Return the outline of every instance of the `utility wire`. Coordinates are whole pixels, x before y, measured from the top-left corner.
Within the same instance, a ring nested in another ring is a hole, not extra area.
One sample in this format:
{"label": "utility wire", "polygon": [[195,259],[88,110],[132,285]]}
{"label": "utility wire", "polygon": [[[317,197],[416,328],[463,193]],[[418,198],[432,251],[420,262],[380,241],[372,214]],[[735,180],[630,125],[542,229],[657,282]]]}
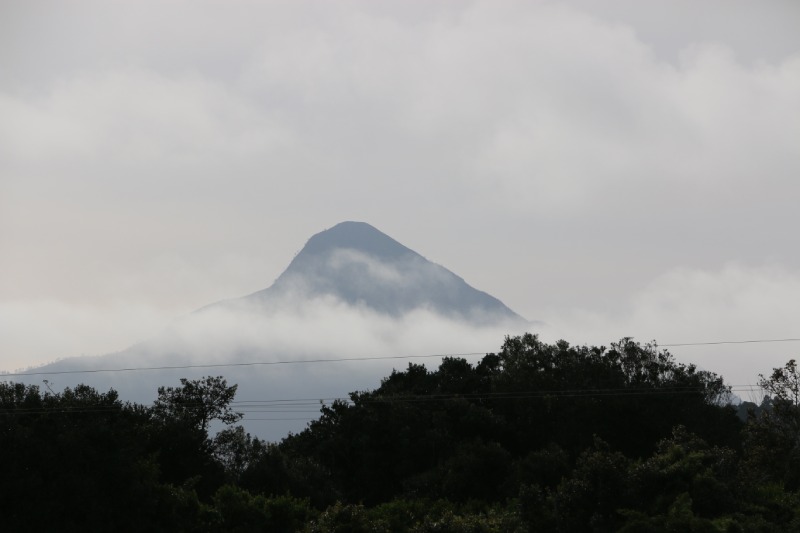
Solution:
{"label": "utility wire", "polygon": [[[384,396],[369,398],[359,398],[358,403],[346,397],[336,397],[317,399],[285,399],[241,402],[231,402],[234,411],[244,415],[244,420],[312,420],[315,418],[286,418],[256,419],[245,416],[249,414],[292,414],[319,413],[319,406],[338,401],[348,406],[374,404],[404,404],[444,402],[460,399],[474,401],[492,401],[538,399],[622,397],[657,395],[664,396],[675,395],[702,394],[708,391],[702,387],[678,386],[677,387],[645,388],[565,389],[530,390],[500,393],[487,392],[483,393],[462,394],[450,393],[445,394]],[[8,407],[0,410],[0,414],[17,415],[30,415],[50,413],[66,414],[123,412],[125,404],[101,406],[66,406]],[[730,392],[749,392],[753,390],[749,385],[732,386]],[[200,407],[204,405],[198,402],[180,405],[185,408]],[[271,409],[263,409],[271,406],[263,404],[273,404]]]}
{"label": "utility wire", "polygon": [[250,420],[269,421],[286,421],[295,420],[293,421],[302,420],[315,420],[316,418],[308,416],[299,417],[295,416],[281,417],[274,417],[252,418],[247,416],[243,416],[242,420],[252,421]]}
{"label": "utility wire", "polygon": [[730,341],[697,342],[685,343],[657,344],[658,347],[672,347],[695,346],[714,345],[737,344],[764,343],[791,342],[796,342],[800,341],[800,338],[784,338],[782,339],[766,339],[752,340]]}
{"label": "utility wire", "polygon": [[[133,367],[98,369],[64,370],[0,373],[0,379],[7,377],[18,377],[44,375],[54,375],[125,372],[208,368],[245,367],[261,366],[306,364],[365,361],[411,359],[446,357],[462,357],[484,355],[497,352],[484,352],[446,353],[418,355],[378,356],[335,358],[327,358],[296,360],[262,361],[235,363],[172,365],[145,367]],[[730,341],[691,342],[685,343],[654,343],[654,347],[677,347],[740,344],[775,343],[784,342],[800,342],[800,338],[782,338],[780,339],[765,339]]]}
{"label": "utility wire", "polygon": [[236,363],[203,364],[142,367],[134,367],[110,369],[95,369],[27,372],[0,374],[0,377],[11,376],[57,375],[68,374],[118,372],[164,370],[206,368],[262,366],[339,362],[382,360],[446,357],[460,357],[480,355],[484,355],[489,352],[470,352],[466,353],[455,353],[416,355],[390,356],[376,356],[341,358],[269,361]]}

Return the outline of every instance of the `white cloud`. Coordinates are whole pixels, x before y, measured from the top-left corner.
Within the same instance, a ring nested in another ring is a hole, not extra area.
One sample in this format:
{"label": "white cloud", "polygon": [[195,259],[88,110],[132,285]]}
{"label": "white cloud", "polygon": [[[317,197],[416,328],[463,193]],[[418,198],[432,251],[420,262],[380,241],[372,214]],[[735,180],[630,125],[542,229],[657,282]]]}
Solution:
{"label": "white cloud", "polygon": [[71,304],[54,300],[8,300],[0,302],[0,370],[8,371],[37,366],[60,359],[82,355],[96,356],[121,350],[132,344],[154,335],[166,326],[174,317],[169,311],[130,301],[117,302],[113,305],[99,306],[92,304]]}
{"label": "white cloud", "polygon": [[[360,306],[352,307],[332,298],[320,298],[302,303],[292,302],[275,306],[281,311],[269,311],[257,306],[217,306],[183,317],[167,330],[124,352],[105,357],[62,361],[59,370],[139,368],[190,365],[224,365],[198,368],[23,376],[13,376],[9,378],[36,384],[47,378],[56,389],[85,382],[101,390],[116,389],[123,399],[147,404],[154,400],[157,386],[174,386],[180,377],[196,378],[202,375],[222,375],[239,386],[238,400],[253,400],[345,397],[350,391],[376,388],[393,369],[403,369],[411,362],[437,368],[444,354],[463,354],[471,362],[478,361],[484,353],[498,351],[506,334],[521,334],[498,325],[483,327],[448,319],[421,309],[397,318],[379,314]],[[49,312],[60,314],[68,326],[103,328],[125,318],[129,320],[128,329],[142,329],[146,324],[129,310],[103,317],[87,312],[78,317],[75,310],[56,309]],[[276,440],[305,426],[304,420],[265,425],[257,421],[245,422],[248,430],[265,438]],[[279,362],[336,359],[385,358],[376,360],[297,364],[274,364]],[[69,345],[64,338],[44,333],[41,341],[62,348]],[[20,343],[41,331],[19,331]],[[27,316],[23,324],[38,323],[41,317]],[[317,405],[300,417],[316,417]],[[10,309],[10,315],[20,319],[20,309]],[[47,310],[43,304],[35,312]]]}
{"label": "white cloud", "polygon": [[[600,306],[592,310],[553,311],[542,331],[543,337],[550,341],[563,338],[574,343],[607,344],[625,336],[631,336],[642,342],[654,340],[661,344],[796,338],[800,337],[796,318],[800,312],[800,273],[779,265],[755,266],[730,264],[719,270],[676,268],[655,279],[646,287],[629,298],[625,311],[621,313],[609,313]],[[755,343],[709,346],[674,347],[669,350],[681,360],[721,374],[731,384],[755,384],[758,374],[767,374],[774,368],[797,356],[800,343]]]}
{"label": "white cloud", "polygon": [[235,306],[215,306],[187,316],[176,323],[172,333],[152,340],[145,346],[146,351],[156,355],[166,353],[190,353],[192,359],[219,362],[231,357],[231,353],[238,353],[245,357],[305,358],[319,356],[419,355],[432,353],[483,352],[494,350],[502,343],[503,336],[510,333],[506,324],[481,326],[443,317],[426,309],[417,309],[398,317],[378,313],[362,306],[350,306],[332,297],[316,298],[297,302],[294,294],[288,294],[284,304],[273,302],[268,310],[255,303],[249,306],[241,301]]}
{"label": "white cloud", "polygon": [[333,273],[345,267],[362,267],[369,277],[385,283],[400,284],[407,280],[409,276],[400,271],[398,267],[405,267],[406,265],[396,265],[371,258],[370,256],[357,250],[344,248],[335,250],[330,256],[325,267],[332,269]]}

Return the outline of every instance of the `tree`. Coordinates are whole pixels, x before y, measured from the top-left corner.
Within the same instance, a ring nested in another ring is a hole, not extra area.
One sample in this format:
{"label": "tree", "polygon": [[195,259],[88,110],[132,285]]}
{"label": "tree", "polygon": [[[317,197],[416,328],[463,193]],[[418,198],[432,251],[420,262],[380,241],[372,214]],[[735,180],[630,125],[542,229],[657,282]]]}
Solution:
{"label": "tree", "polygon": [[775,368],[769,378],[760,374],[759,385],[766,394],[760,415],[752,414],[746,429],[746,440],[750,474],[759,477],[755,482],[774,481],[784,482],[790,490],[800,488],[800,372],[793,358],[781,368]]}
{"label": "tree", "polygon": [[787,362],[783,368],[775,368],[769,378],[765,378],[764,375],[759,375],[759,386],[770,396],[775,407],[788,413],[796,413],[800,405],[800,373],[798,370],[796,361],[793,359]]}
{"label": "tree", "polygon": [[191,486],[203,501],[207,501],[225,481],[225,467],[216,455],[215,444],[208,436],[208,427],[211,421],[218,420],[226,424],[231,424],[241,419],[242,414],[234,411],[230,405],[234,398],[237,385],[228,386],[225,379],[220,376],[193,380],[181,379],[181,387],[159,387],[158,396],[151,409],[153,418],[152,435],[149,441],[151,451],[157,454],[161,477],[164,482],[178,486]]}
{"label": "tree", "polygon": [[0,498],[4,531],[44,531],[56,528],[61,531],[123,530],[127,531],[184,530],[183,524],[171,520],[183,509],[191,509],[192,494],[160,483],[158,468],[148,448],[150,417],[146,408],[121,402],[113,389],[103,393],[85,385],[67,388],[62,392],[41,392],[38,386],[0,382],[0,457],[5,458],[3,475],[0,479]]}
{"label": "tree", "polygon": [[255,463],[267,451],[267,443],[246,433],[242,425],[220,431],[214,438],[213,443],[214,455],[220,463],[224,466],[229,482],[239,484],[243,473]]}
{"label": "tree", "polygon": [[209,376],[198,380],[189,380],[181,378],[181,387],[158,387],[158,399],[154,402],[153,411],[157,418],[164,419],[168,418],[179,419],[189,423],[193,427],[207,433],[209,423],[215,419],[227,424],[232,424],[240,420],[243,415],[233,410],[230,405],[236,395],[237,385],[228,386],[226,380],[221,376],[213,377]]}

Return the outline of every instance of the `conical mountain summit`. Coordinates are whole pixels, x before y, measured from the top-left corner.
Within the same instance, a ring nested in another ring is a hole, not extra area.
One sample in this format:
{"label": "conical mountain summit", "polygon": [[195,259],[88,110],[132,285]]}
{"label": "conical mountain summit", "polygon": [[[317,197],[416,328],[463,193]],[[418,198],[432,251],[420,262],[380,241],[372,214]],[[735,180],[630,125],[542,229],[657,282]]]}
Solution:
{"label": "conical mountain summit", "polygon": [[366,223],[347,221],[312,236],[286,269],[271,287],[240,299],[241,303],[256,304],[273,308],[287,297],[297,300],[332,297],[352,306],[359,306],[391,316],[399,316],[417,309],[424,309],[449,317],[481,322],[525,321],[498,299],[469,285],[461,278],[445,268],[432,262]]}

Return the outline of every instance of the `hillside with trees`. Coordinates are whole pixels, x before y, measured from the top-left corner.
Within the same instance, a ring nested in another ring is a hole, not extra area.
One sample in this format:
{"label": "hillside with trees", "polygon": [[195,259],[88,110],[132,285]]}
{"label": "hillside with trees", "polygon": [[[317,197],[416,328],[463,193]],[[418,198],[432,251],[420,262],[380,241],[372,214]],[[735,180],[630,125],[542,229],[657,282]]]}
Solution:
{"label": "hillside with trees", "polygon": [[[85,385],[57,392],[11,382],[0,383],[0,451],[4,464],[0,496],[5,531],[248,531],[354,532],[703,531],[800,531],[800,377],[794,360],[760,379],[766,402],[743,410],[730,405],[731,390],[718,375],[676,362],[667,351],[625,339],[606,348],[543,343],[534,335],[507,338],[501,350],[472,364],[461,358],[444,358],[436,370],[415,363],[384,378],[375,390],[355,392],[322,408],[305,430],[272,444],[250,436],[237,423],[243,416],[234,409],[236,386],[219,377],[182,381],[179,387],[161,387],[152,406],[123,403],[114,391],[100,392]],[[226,428],[213,435],[208,429],[221,422]]]}

